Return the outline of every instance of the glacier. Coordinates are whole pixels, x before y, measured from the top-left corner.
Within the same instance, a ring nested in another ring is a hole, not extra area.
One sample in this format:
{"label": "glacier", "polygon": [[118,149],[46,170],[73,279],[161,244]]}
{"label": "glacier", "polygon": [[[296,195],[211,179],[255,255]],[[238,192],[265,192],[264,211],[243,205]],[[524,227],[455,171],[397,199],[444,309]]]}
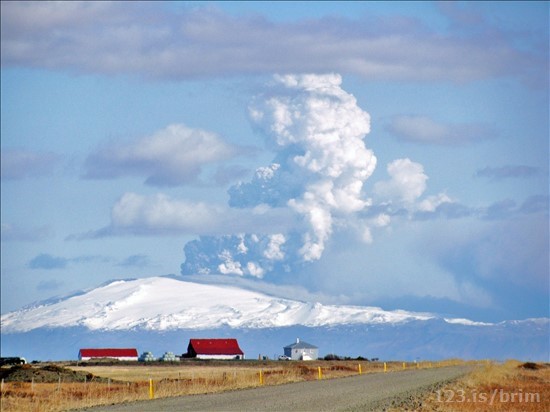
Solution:
{"label": "glacier", "polygon": [[165,331],[177,329],[203,329],[227,326],[234,328],[259,328],[282,327],[299,325],[313,327],[353,324],[395,323],[435,318],[432,314],[398,311],[386,311],[376,307],[326,305],[279,298],[236,287],[195,283],[167,277],[153,277],[139,279],[114,281],[85,293],[50,304],[35,305],[2,316],[2,333],[24,332],[41,327],[85,327],[91,330],[115,330],[138,329]]}

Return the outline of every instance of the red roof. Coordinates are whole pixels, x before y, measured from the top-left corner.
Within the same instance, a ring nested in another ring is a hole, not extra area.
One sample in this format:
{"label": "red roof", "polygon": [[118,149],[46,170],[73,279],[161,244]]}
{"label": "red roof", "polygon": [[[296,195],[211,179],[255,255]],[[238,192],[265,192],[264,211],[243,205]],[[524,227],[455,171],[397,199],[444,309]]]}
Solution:
{"label": "red roof", "polygon": [[237,340],[232,338],[226,339],[190,339],[188,351],[192,348],[196,354],[205,355],[244,355],[243,351],[240,348]]}
{"label": "red roof", "polygon": [[130,357],[138,357],[137,349],[131,348],[107,348],[97,349],[90,348],[86,349],[80,349],[80,357],[107,358]]}

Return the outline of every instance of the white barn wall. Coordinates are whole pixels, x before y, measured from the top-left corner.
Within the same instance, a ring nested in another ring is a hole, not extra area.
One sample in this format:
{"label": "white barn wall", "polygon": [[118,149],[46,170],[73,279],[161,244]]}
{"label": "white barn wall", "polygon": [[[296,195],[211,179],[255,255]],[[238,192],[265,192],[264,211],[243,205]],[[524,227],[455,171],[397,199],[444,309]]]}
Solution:
{"label": "white barn wall", "polygon": [[239,356],[239,359],[245,359],[245,356],[235,355],[211,355],[197,354],[196,358],[199,359],[205,359],[224,360],[231,360],[236,359],[237,356]]}

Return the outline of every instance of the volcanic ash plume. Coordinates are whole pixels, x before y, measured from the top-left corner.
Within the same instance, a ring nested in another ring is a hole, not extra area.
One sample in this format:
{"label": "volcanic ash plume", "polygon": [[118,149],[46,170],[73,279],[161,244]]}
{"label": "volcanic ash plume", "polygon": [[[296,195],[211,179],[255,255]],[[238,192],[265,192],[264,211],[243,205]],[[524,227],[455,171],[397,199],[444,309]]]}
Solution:
{"label": "volcanic ash plume", "polygon": [[[239,263],[242,274],[264,273],[274,268],[264,263],[270,256],[277,256],[278,261],[289,259],[294,261],[307,262],[320,259],[336,222],[344,227],[348,219],[369,205],[362,192],[363,184],[372,174],[376,165],[376,159],[372,151],[366,148],[363,139],[370,130],[370,115],[358,107],[355,97],[341,89],[342,78],[336,74],[323,75],[294,75],[276,76],[274,84],[264,94],[257,97],[250,108],[250,117],[255,126],[266,135],[269,144],[278,152],[272,164],[258,169],[250,183],[241,183],[229,189],[230,207],[249,208],[263,204],[272,207],[289,207],[300,217],[304,225],[294,233],[273,233],[265,236],[279,235],[276,254],[260,252],[264,264],[258,271],[258,259],[245,261],[253,257],[234,246],[238,243],[234,236],[226,236],[228,249],[216,242],[202,238],[193,247],[217,245],[223,249],[213,252],[222,258],[216,259],[215,272],[220,273],[220,268],[235,267],[235,263]],[[246,273],[241,269],[248,267],[251,262],[252,273]],[[274,246],[269,240],[253,243]],[[242,262],[235,262],[235,256],[246,257]],[[191,258],[197,271],[195,258]]]}

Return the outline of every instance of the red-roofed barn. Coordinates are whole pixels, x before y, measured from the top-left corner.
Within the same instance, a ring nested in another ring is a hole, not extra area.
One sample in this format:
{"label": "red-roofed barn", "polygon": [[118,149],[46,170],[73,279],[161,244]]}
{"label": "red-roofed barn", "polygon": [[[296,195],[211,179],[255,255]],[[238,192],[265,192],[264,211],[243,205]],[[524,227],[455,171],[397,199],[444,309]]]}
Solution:
{"label": "red-roofed barn", "polygon": [[244,359],[244,354],[239,345],[236,339],[230,338],[224,339],[190,339],[187,351],[186,357],[204,359]]}
{"label": "red-roofed barn", "polygon": [[138,354],[137,349],[131,348],[89,348],[87,349],[80,349],[79,354],[79,360],[84,361],[96,359],[102,359],[107,358],[112,359],[116,359],[124,361],[138,361]]}

